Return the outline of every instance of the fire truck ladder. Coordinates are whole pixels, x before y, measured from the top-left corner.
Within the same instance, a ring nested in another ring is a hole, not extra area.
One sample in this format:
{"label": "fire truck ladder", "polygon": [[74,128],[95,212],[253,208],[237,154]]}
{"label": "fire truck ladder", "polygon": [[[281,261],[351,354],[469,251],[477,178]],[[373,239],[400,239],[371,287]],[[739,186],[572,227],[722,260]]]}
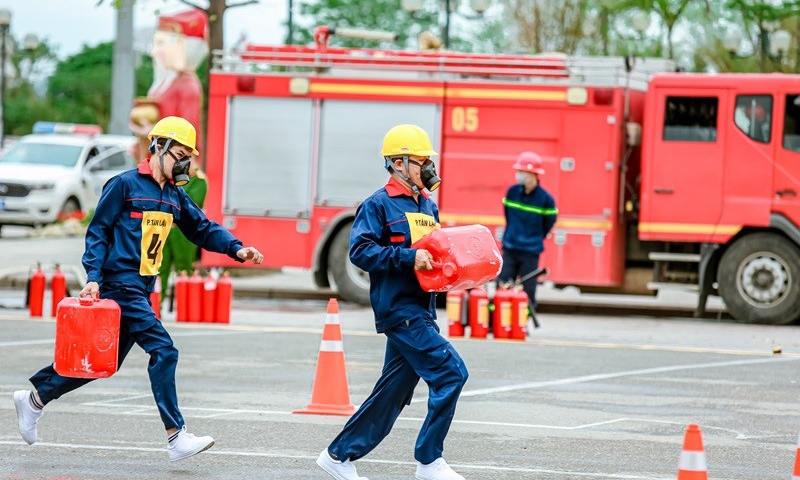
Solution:
{"label": "fire truck ladder", "polygon": [[644,91],[651,77],[656,73],[674,70],[674,62],[662,59],[637,59],[629,72],[626,67],[626,60],[621,57],[573,57],[558,53],[531,55],[509,55],[479,54],[444,51],[411,51],[330,47],[324,46],[313,47],[292,45],[284,46],[250,45],[240,50],[214,51],[213,68],[215,72],[245,75],[277,74],[314,77],[319,76],[428,81],[433,80],[463,80],[554,84],[552,85],[625,87]]}

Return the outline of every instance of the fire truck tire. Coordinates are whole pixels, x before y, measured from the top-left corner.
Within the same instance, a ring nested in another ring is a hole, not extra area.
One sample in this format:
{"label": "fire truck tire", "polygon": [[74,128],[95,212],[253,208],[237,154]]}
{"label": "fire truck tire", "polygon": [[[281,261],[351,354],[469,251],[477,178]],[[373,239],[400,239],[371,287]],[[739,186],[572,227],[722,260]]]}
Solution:
{"label": "fire truck tire", "polygon": [[800,249],[787,239],[777,234],[762,232],[743,236],[727,249],[721,258],[717,276],[719,292],[728,310],[737,321],[761,324],[786,325],[794,323],[800,316]]}
{"label": "fire truck tire", "polygon": [[370,305],[369,292],[369,280],[366,273],[353,265],[349,259],[349,248],[350,224],[338,231],[332,242],[328,258],[328,267],[332,275],[337,291],[343,299],[363,305]]}

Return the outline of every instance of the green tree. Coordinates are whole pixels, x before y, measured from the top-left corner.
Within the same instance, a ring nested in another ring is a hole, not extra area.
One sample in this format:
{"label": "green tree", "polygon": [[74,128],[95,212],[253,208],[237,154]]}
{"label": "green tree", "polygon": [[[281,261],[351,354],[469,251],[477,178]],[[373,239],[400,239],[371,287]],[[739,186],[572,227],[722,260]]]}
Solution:
{"label": "green tree", "polygon": [[[439,0],[428,1],[423,4],[423,8],[413,16],[402,8],[400,0],[305,0],[300,5],[301,17],[297,23],[299,27],[294,35],[299,44],[313,44],[313,30],[318,25],[391,31],[398,35],[396,45],[401,48],[416,46],[416,37],[425,30],[436,30],[438,16]],[[377,47],[381,42],[340,37],[333,35],[330,40],[330,45],[353,47]]]}
{"label": "green tree", "polygon": [[37,95],[31,79],[41,74],[41,68],[51,65],[57,60],[52,45],[49,40],[44,40],[33,50],[24,48],[22,42],[17,39],[12,39],[14,47],[11,61],[17,74],[16,78],[7,86],[6,95],[4,100],[5,116],[4,130],[7,135],[22,135],[30,132],[33,124],[38,120],[49,118],[51,114],[51,108],[44,99]]}

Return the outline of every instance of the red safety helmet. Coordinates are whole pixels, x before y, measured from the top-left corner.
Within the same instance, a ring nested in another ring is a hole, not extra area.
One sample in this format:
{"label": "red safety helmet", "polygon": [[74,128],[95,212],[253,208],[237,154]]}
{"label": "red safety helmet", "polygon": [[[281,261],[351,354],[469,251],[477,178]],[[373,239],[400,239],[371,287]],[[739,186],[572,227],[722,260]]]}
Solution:
{"label": "red safety helmet", "polygon": [[539,155],[530,151],[524,151],[517,158],[513,166],[515,170],[528,172],[540,175],[546,174],[543,166],[543,161]]}

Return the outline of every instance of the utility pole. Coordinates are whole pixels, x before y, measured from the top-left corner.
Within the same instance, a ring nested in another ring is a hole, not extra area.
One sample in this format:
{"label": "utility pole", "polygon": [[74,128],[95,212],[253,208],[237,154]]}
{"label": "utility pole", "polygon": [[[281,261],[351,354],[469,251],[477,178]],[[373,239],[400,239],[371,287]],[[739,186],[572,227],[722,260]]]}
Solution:
{"label": "utility pole", "polygon": [[116,37],[114,46],[111,97],[111,109],[108,132],[114,134],[130,134],[128,123],[128,117],[133,103],[135,91],[134,78],[135,62],[133,48],[133,6],[134,0],[122,0],[117,10]]}

